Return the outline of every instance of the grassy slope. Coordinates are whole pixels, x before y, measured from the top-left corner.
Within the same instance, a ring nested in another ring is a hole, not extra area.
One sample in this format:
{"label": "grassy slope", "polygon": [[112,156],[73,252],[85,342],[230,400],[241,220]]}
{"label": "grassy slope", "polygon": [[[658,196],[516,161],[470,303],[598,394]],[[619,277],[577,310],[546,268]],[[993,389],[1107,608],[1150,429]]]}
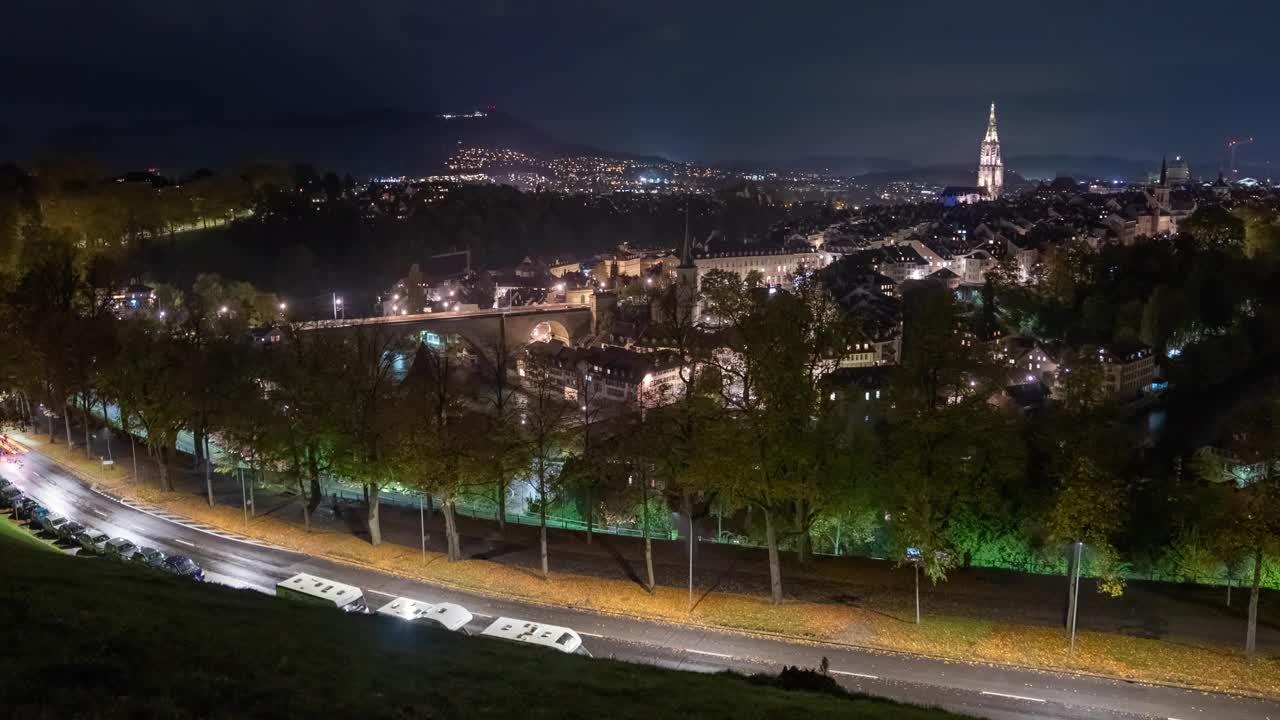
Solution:
{"label": "grassy slope", "polygon": [[[14,522],[11,514],[7,515],[0,515],[0,536],[7,540],[11,539],[17,543],[53,552],[58,552],[53,546],[39,539]],[[5,511],[10,513],[13,511]]]}
{"label": "grassy slope", "polygon": [[762,687],[733,676],[682,673],[610,661],[582,659],[486,639],[468,638],[377,617],[350,617],[249,592],[200,585],[110,562],[40,552],[6,534],[0,536],[0,626],[6,629],[0,661],[0,704],[11,717],[238,717],[481,718],[731,718],[735,719],[825,717],[909,720],[941,720],[954,715],[862,698],[843,698]]}

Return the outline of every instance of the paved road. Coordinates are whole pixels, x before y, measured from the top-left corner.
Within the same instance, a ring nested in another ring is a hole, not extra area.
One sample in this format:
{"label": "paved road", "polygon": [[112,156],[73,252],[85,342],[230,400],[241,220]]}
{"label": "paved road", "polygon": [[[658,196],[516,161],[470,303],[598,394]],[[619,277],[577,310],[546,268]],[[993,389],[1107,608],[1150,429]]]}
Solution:
{"label": "paved road", "polygon": [[736,633],[678,627],[563,608],[487,598],[323,560],[193,527],[181,518],[153,514],[97,494],[43,456],[31,452],[20,467],[0,462],[0,473],[50,509],[117,536],[170,553],[188,554],[205,568],[210,581],[271,593],[276,582],[299,572],[308,572],[362,587],[373,606],[399,595],[430,602],[450,601],[467,607],[477,617],[470,630],[477,631],[500,614],[571,627],[583,636],[584,645],[595,657],[607,657],[688,671],[713,672],[729,669],[745,672],[777,672],[783,664],[816,667],[825,655],[833,673],[845,687],[870,694],[997,720],[1028,718],[1155,718],[1174,720],[1280,720],[1280,703],[1072,675],[1019,670],[826,645],[770,639]]}

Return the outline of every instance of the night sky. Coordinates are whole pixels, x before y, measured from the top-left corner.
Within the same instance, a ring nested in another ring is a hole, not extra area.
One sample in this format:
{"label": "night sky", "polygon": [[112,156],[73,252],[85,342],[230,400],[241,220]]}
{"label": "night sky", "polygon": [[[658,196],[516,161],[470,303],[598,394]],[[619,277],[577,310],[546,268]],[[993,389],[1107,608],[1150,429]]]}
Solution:
{"label": "night sky", "polygon": [[215,114],[249,118],[376,108],[441,111],[497,106],[568,141],[684,159],[776,161],[806,155],[887,156],[925,163],[975,160],[989,101],[998,101],[1005,154],[1105,154],[1137,159],[1179,153],[1217,164],[1227,136],[1258,135],[1249,156],[1280,158],[1280,84],[1275,80],[1280,3],[1112,0],[1107,2],[923,2],[916,0],[837,2],[621,2],[377,0],[263,0],[76,2],[44,0],[8,6],[0,33],[0,63],[5,75],[0,124],[15,132],[80,123],[161,125],[173,119]]}

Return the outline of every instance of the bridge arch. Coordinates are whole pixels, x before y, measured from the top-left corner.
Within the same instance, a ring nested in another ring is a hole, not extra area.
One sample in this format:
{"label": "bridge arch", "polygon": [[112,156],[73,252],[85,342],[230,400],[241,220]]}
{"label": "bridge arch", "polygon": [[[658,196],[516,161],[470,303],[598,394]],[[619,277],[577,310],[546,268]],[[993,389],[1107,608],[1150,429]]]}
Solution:
{"label": "bridge arch", "polygon": [[551,319],[539,322],[532,327],[527,338],[523,339],[522,344],[550,340],[556,340],[566,345],[571,345],[573,339],[565,325],[557,320]]}

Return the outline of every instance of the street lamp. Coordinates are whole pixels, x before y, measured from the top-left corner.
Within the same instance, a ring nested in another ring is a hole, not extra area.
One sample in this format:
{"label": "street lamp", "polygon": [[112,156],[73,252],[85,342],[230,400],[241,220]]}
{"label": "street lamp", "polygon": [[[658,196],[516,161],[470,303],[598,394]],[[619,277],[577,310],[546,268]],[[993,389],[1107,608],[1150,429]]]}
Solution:
{"label": "street lamp", "polygon": [[[333,319],[337,320],[340,309],[343,307],[343,299],[334,293],[332,294],[333,312]],[[343,311],[343,317],[345,320],[345,311]]]}
{"label": "street lamp", "polygon": [[1075,544],[1075,576],[1071,586],[1071,599],[1070,606],[1071,610],[1069,619],[1071,634],[1069,655],[1073,657],[1076,639],[1077,621],[1079,597],[1079,585],[1081,566],[1081,558],[1083,543],[1078,540]]}

